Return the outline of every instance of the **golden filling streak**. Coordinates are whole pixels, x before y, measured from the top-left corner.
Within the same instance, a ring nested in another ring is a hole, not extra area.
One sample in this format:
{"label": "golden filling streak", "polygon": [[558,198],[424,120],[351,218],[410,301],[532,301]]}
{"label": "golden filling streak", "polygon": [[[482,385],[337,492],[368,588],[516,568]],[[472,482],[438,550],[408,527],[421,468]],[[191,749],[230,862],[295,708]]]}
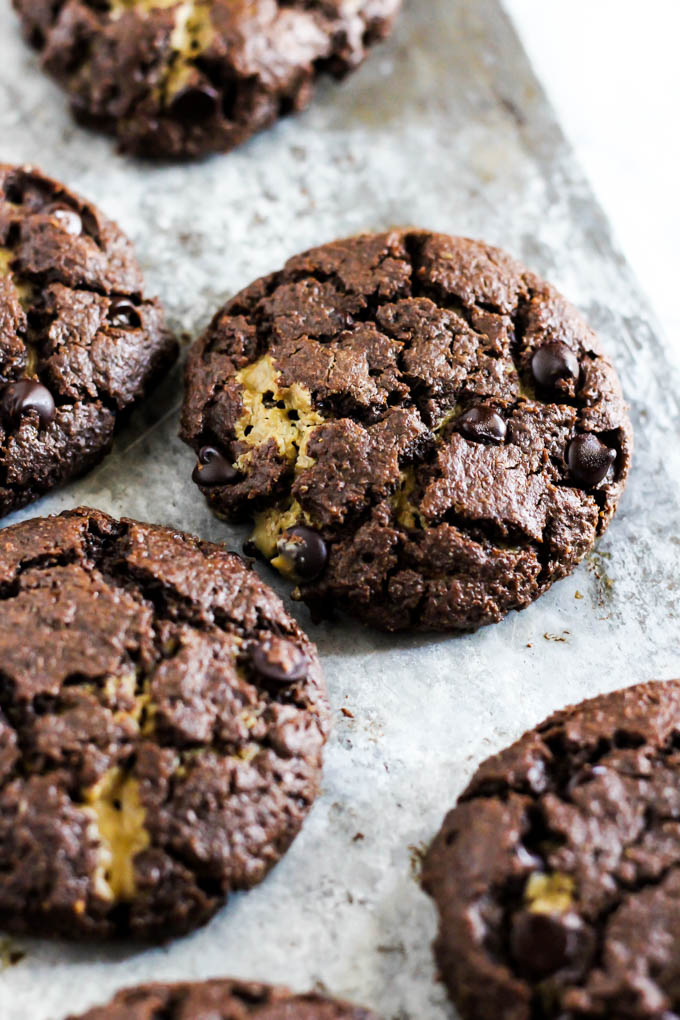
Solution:
{"label": "golden filling streak", "polygon": [[[314,465],[315,461],[306,451],[314,429],[326,421],[313,409],[311,393],[297,382],[288,387],[280,387],[280,375],[269,355],[264,355],[261,359],[241,370],[236,377],[242,388],[243,414],[236,426],[236,438],[255,448],[271,440],[275,442],[279,453],[293,469],[296,474]],[[296,500],[291,500],[286,508],[268,508],[256,515],[252,539],[259,551],[283,574],[290,575],[290,562],[277,554],[277,543],[284,532],[297,524],[312,524],[308,515]],[[237,461],[235,467],[245,471],[252,454],[246,451]]]}
{"label": "golden filling streak", "polygon": [[0,276],[10,280],[14,287],[19,302],[24,310],[28,309],[32,305],[35,293],[35,289],[31,283],[24,280],[19,280],[16,274],[11,267],[11,263],[15,256],[11,250],[0,247]]}
{"label": "golden filling streak", "polygon": [[186,2],[179,7],[174,31],[170,41],[175,54],[169,72],[165,80],[165,100],[169,101],[186,85],[193,71],[193,61],[210,46],[214,37],[214,32],[211,15],[211,4],[205,0],[196,0],[196,2]]}
{"label": "golden filling streak", "polygon": [[[98,845],[98,861],[93,878],[95,892],[104,899],[113,903],[133,901],[136,893],[135,857],[150,845],[150,836],[145,826],[146,813],[140,797],[138,781],[117,766],[108,770],[99,781],[84,792],[83,809],[90,819],[88,834]],[[153,730],[152,703],[145,682],[143,692],[139,694],[139,677],[134,673],[108,677],[103,688],[104,700],[111,705],[121,701],[133,700],[134,707],[116,712],[113,718],[134,722],[144,734]],[[250,740],[232,755],[235,760],[248,765],[262,749],[258,743]],[[177,775],[185,774],[187,765],[202,754],[204,749],[183,751],[177,758],[174,769]],[[264,711],[264,706],[244,708],[241,716],[247,729],[253,731]],[[75,904],[76,912],[83,913],[86,903],[81,900]],[[96,690],[93,684],[82,684],[82,690]]]}
{"label": "golden filling streak", "polygon": [[110,5],[110,13],[113,18],[119,17],[126,12],[135,11],[142,14],[147,14],[157,10],[168,9],[180,5],[180,0],[111,0]]}
{"label": "golden filling streak", "polygon": [[137,781],[123,772],[119,767],[113,767],[85,793],[86,807],[92,818],[92,835],[96,837],[100,845],[99,862],[95,874],[95,888],[98,894],[108,900],[115,902],[133,900],[135,892],[134,860],[137,854],[149,846],[150,838],[144,826],[145,812],[139,796],[139,786]]}
{"label": "golden filling streak", "polygon": [[456,404],[446,412],[433,430],[435,435],[440,435],[451,421],[457,418],[460,412],[460,408],[458,404]]}
{"label": "golden filling streak", "polygon": [[[120,709],[114,713],[114,720],[118,722],[132,722],[138,730],[148,735],[153,729],[153,714],[154,710],[148,688],[148,681],[144,680],[136,672],[120,676],[111,676],[106,681],[103,689],[107,705],[113,706],[122,699],[133,702],[133,706],[129,709]],[[140,679],[143,688],[140,693]]]}
{"label": "golden filling streak", "polygon": [[245,763],[246,764],[250,763],[260,752],[261,748],[257,743],[249,742],[237,751],[236,755],[234,756],[237,760]]}
{"label": "golden filling streak", "polygon": [[529,912],[544,914],[563,914],[570,910],[574,900],[575,882],[571,876],[559,873],[548,875],[536,873],[530,876],[525,889],[525,898]]}
{"label": "golden filling streak", "polygon": [[[18,302],[25,312],[33,305],[35,295],[35,289],[32,283],[19,279],[11,267],[11,263],[15,257],[13,252],[9,249],[0,247],[0,278],[7,279],[13,287]],[[38,353],[35,347],[24,336],[23,340],[26,351],[27,362],[24,375],[31,377],[37,374]]]}
{"label": "golden filling streak", "polygon": [[419,511],[413,504],[411,499],[416,487],[415,469],[410,467],[400,472],[399,486],[390,501],[395,512],[395,516],[398,524],[407,529],[424,528],[422,516]]}
{"label": "golden filling streak", "polygon": [[195,59],[211,45],[215,35],[211,14],[213,0],[128,0],[112,0],[110,10],[111,17],[115,20],[127,12],[135,12],[143,16],[147,15],[156,10],[175,8],[175,24],[170,39],[172,53],[166,72],[158,90],[165,102],[170,102],[191,79]]}
{"label": "golden filling streak", "polygon": [[288,561],[281,557],[276,555],[278,541],[284,532],[300,523],[308,523],[308,517],[298,502],[293,500],[287,510],[272,508],[255,515],[255,525],[252,534],[252,540],[260,552],[271,561],[273,566],[285,575],[288,571]]}
{"label": "golden filling streak", "polygon": [[[306,388],[295,382],[289,387],[279,387],[280,375],[269,354],[260,359],[237,373],[236,380],[241,384],[244,412],[235,427],[237,439],[244,441],[250,446],[255,447],[273,439],[276,443],[280,454],[299,471],[315,463],[305,452],[309,432],[315,427],[324,423],[324,419],[313,409],[311,394]],[[248,453],[237,464],[249,457]]]}
{"label": "golden filling streak", "polygon": [[[94,878],[95,891],[103,898],[115,902],[133,900],[135,893],[134,860],[137,854],[149,846],[150,838],[145,828],[145,811],[140,799],[138,782],[117,766],[108,770],[95,785],[84,792],[85,811],[91,818],[90,835],[99,843],[99,859]],[[152,705],[147,682],[140,671],[107,677],[102,689],[103,703],[112,709],[123,704],[112,715],[117,723],[132,723],[139,733],[149,734],[153,729]],[[82,689],[94,691],[93,685],[83,684]]]}

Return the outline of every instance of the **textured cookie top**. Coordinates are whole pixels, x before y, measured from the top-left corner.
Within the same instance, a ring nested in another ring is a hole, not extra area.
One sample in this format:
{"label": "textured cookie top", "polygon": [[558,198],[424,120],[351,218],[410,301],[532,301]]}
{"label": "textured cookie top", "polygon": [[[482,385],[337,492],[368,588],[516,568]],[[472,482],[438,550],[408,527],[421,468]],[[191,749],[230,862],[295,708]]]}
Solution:
{"label": "textured cookie top", "polygon": [[521,608],[574,567],[611,518],[629,468],[630,429],[617,377],[592,331],[561,296],[509,257],[483,243],[414,231],[395,231],[334,243],[291,259],[283,270],[253,284],[226,304],[194,347],[187,365],[183,436],[200,455],[195,478],[216,511],[231,517],[256,515],[254,541],[261,553],[300,584],[301,596],[317,609],[336,604],[385,628],[466,629],[500,619],[511,608]]}
{"label": "textured cookie top", "polygon": [[328,72],[339,78],[361,64],[370,46],[388,34],[402,0],[173,0],[55,0],[13,0],[28,40],[41,51],[44,65],[68,90],[76,116],[116,133],[123,148],[145,154],[179,157],[231,149],[284,114],[307,106],[318,74]]}
{"label": "textured cookie top", "polygon": [[436,949],[439,966],[464,1019],[509,1018],[513,1020],[573,1020],[598,1017],[673,1020],[680,1006],[680,681],[642,685],[592,700],[560,712],[479,769],[431,847],[424,868],[424,884],[438,905],[441,924]]}
{"label": "textured cookie top", "polygon": [[217,979],[198,983],[154,984],[124,990],[118,993],[108,1005],[92,1009],[80,1017],[70,1020],[155,1020],[161,1016],[166,1020],[247,1020],[252,1017],[256,1020],[377,1020],[375,1015],[364,1009],[314,994],[297,996],[286,989],[259,984]]}
{"label": "textured cookie top", "polygon": [[35,170],[0,165],[0,515],[28,502],[41,493],[92,465],[108,450],[119,413],[142,397],[158,374],[174,359],[177,347],[164,328],[162,311],[157,301],[143,298],[141,274],[128,240],[96,208]]}
{"label": "textured cookie top", "polygon": [[116,932],[163,939],[203,923],[224,901],[230,890],[250,887],[261,879],[294,839],[316,794],[327,727],[327,704],[315,649],[284,610],[279,600],[236,555],[181,533],[81,509],[53,518],[31,520],[0,532],[0,662],[0,928],[70,936],[107,936]]}

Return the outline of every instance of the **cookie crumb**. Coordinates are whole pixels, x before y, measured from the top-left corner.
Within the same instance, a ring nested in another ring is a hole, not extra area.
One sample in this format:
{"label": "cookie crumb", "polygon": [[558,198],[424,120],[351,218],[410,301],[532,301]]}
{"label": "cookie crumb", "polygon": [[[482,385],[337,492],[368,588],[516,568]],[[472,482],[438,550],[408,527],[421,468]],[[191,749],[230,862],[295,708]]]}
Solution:
{"label": "cookie crumb", "polygon": [[548,632],[543,634],[544,639],[551,642],[560,643],[568,643],[568,636],[570,632],[567,629],[560,634],[552,634]]}

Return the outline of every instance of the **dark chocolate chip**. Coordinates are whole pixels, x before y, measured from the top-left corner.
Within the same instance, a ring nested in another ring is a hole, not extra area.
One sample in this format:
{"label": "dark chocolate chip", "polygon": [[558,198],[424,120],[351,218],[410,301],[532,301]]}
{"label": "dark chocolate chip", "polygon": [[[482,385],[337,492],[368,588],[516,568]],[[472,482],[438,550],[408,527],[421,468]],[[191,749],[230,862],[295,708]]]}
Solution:
{"label": "dark chocolate chip", "polygon": [[27,379],[22,380],[5,385],[0,392],[0,413],[5,421],[11,424],[16,424],[24,413],[32,409],[36,411],[42,426],[47,427],[55,418],[55,403],[51,393],[45,386],[35,380]]}
{"label": "dark chocolate chip", "polygon": [[137,328],[141,327],[141,319],[138,310],[133,303],[129,299],[121,297],[112,300],[107,313],[107,317],[113,326],[120,329]]}
{"label": "dark chocolate chip", "polygon": [[567,463],[572,476],[579,483],[587,488],[595,486],[604,479],[616,459],[616,451],[605,445],[598,437],[591,433],[585,433],[575,437],[569,445],[567,453]]}
{"label": "dark chocolate chip", "polygon": [[81,236],[83,227],[81,217],[77,211],[65,205],[56,205],[49,208],[48,212],[51,218],[55,220],[64,231],[70,235],[75,236]]}
{"label": "dark chocolate chip", "polygon": [[188,86],[180,90],[173,98],[170,108],[173,116],[179,120],[189,122],[205,121],[214,115],[218,108],[219,102],[218,92],[211,86],[206,83],[201,85]]}
{"label": "dark chocolate chip", "polygon": [[207,487],[231,484],[238,478],[238,472],[216,448],[205,445],[199,452],[198,457],[199,462],[194,469],[192,479],[196,484]]}
{"label": "dark chocolate chip", "polygon": [[511,937],[511,950],[516,963],[525,971],[539,977],[547,976],[561,969],[570,962],[570,930],[560,917],[550,914],[536,913],[524,910],[513,918]]}
{"label": "dark chocolate chip", "polygon": [[313,580],[321,574],[327,562],[328,552],[325,542],[317,532],[303,525],[299,525],[287,530],[279,540],[277,544],[277,548],[280,555],[289,562],[294,573],[300,580],[307,581]]}
{"label": "dark chocolate chip", "polygon": [[463,413],[458,420],[458,425],[461,432],[466,438],[474,442],[500,444],[505,440],[507,432],[507,425],[501,415],[491,407],[486,405],[478,405]]}
{"label": "dark chocolate chip", "polygon": [[567,967],[572,974],[583,974],[591,964],[596,944],[593,930],[573,911],[558,915],[524,910],[514,916],[512,923],[510,941],[512,956],[521,970],[535,978],[543,978]]}
{"label": "dark chocolate chip", "polygon": [[290,641],[271,635],[259,644],[253,646],[250,651],[250,659],[253,669],[262,676],[279,684],[289,684],[305,678],[308,672],[309,662],[305,655]]}
{"label": "dark chocolate chip", "polygon": [[578,379],[580,371],[578,358],[568,346],[561,342],[552,342],[544,345],[536,350],[531,361],[531,368],[533,376],[537,384],[545,389],[554,390],[563,388],[559,384]]}

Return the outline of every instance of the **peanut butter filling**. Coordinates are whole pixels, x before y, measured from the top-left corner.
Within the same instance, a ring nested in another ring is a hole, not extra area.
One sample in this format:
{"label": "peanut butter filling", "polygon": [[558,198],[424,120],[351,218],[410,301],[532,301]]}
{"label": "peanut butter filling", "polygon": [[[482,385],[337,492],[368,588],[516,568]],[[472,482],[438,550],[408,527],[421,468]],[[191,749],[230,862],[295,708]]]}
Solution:
{"label": "peanut butter filling", "polygon": [[[285,458],[296,474],[314,465],[315,461],[306,451],[314,429],[326,420],[313,409],[311,393],[297,382],[286,388],[280,385],[280,373],[276,370],[270,355],[265,355],[257,361],[243,369],[235,377],[241,385],[244,413],[236,425],[236,437],[253,448],[273,439],[281,456]],[[279,538],[290,528],[298,524],[314,525],[297,500],[291,500],[287,507],[270,508],[256,515],[252,540],[260,552],[284,575],[290,574],[290,565],[287,559],[276,554]],[[238,459],[235,466],[244,471],[252,454],[247,452]]]}
{"label": "peanut butter filling", "polygon": [[571,876],[559,873],[548,875],[536,873],[529,877],[525,891],[525,898],[528,910],[532,913],[551,914],[562,914],[567,912],[573,904],[575,884]]}
{"label": "peanut butter filling", "polygon": [[99,895],[115,902],[133,900],[135,892],[134,860],[137,854],[149,846],[150,838],[144,826],[145,812],[140,800],[138,782],[115,766],[85,793],[86,808],[92,819],[92,835],[96,835],[100,844],[99,862],[95,875],[95,888]]}

